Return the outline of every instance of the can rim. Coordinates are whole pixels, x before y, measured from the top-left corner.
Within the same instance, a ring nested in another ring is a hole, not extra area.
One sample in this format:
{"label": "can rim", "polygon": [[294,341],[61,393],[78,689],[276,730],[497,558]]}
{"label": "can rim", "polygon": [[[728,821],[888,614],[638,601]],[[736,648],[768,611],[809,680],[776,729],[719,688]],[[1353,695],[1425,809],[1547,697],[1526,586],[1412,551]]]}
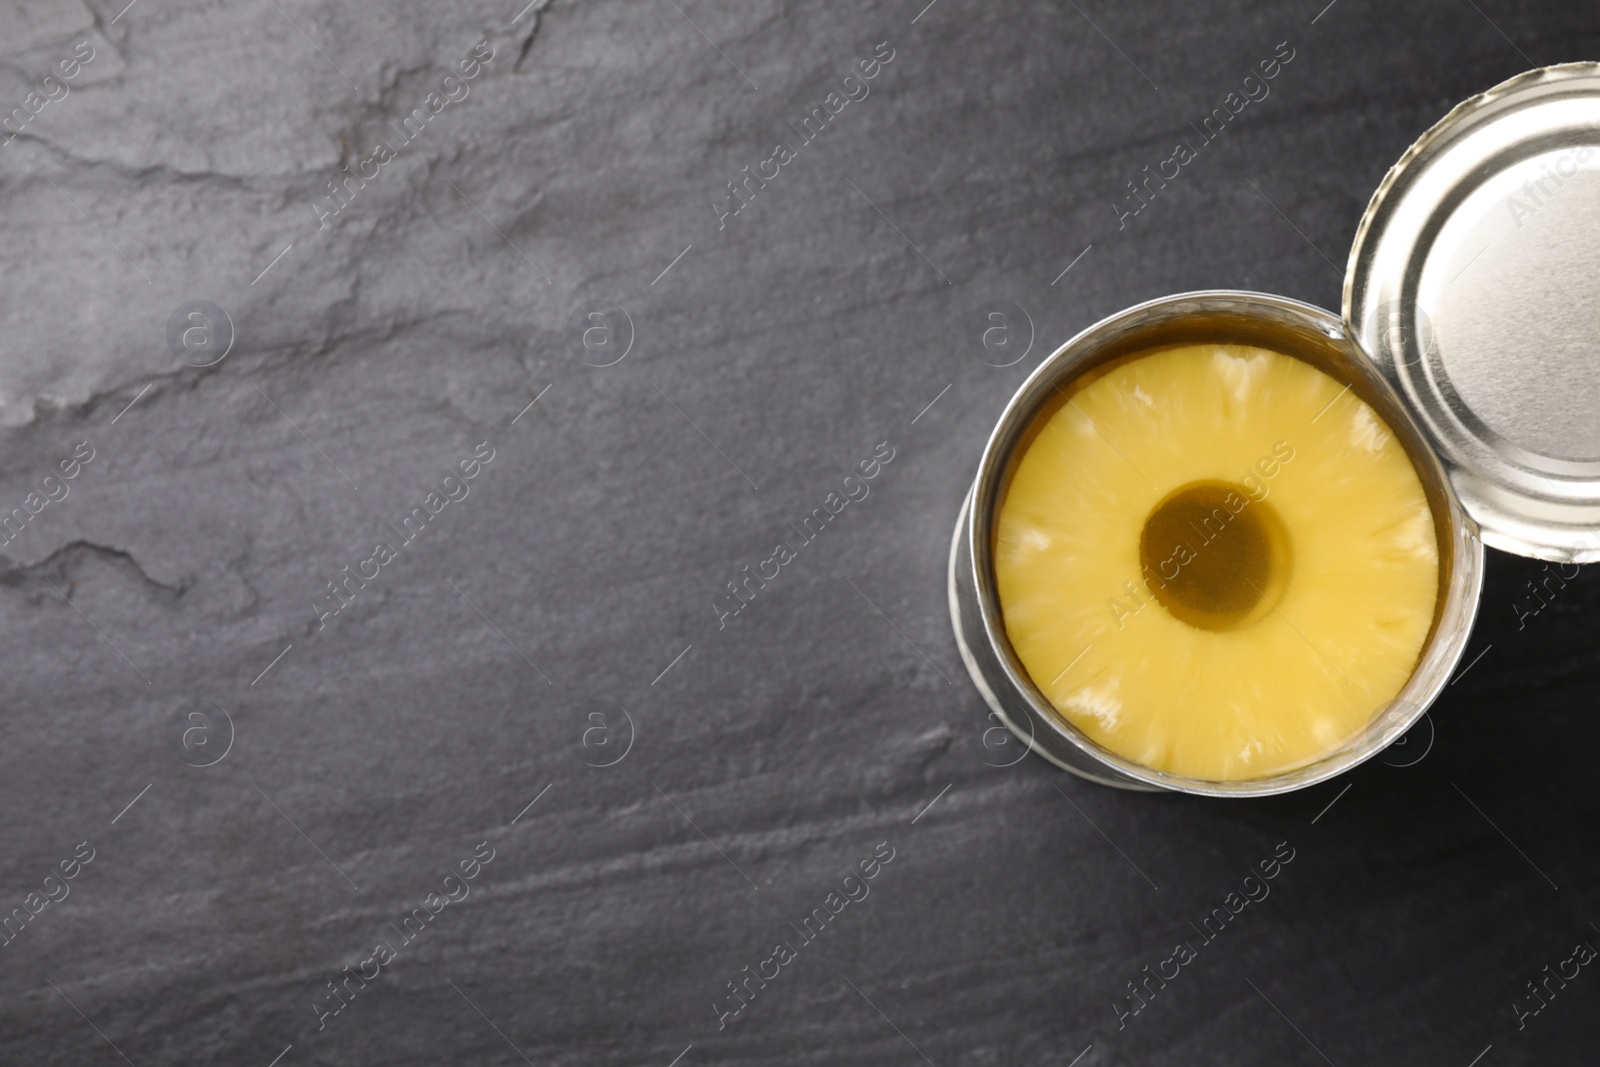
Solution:
{"label": "can rim", "polygon": [[[1346,744],[1313,763],[1261,778],[1232,781],[1211,781],[1154,770],[1109,751],[1066,722],[1042,694],[1010,646],[1000,609],[988,533],[994,514],[999,481],[1016,437],[1036,413],[1041,381],[1070,380],[1085,362],[1101,350],[1090,342],[1149,312],[1179,304],[1231,309],[1242,303],[1297,316],[1336,342],[1351,343],[1339,319],[1325,309],[1287,297],[1242,290],[1196,290],[1150,299],[1112,314],[1079,331],[1040,362],[1011,396],[987,439],[965,508],[962,527],[980,620],[1008,684],[1059,737],[1087,757],[1139,783],[1162,790],[1205,796],[1266,796],[1295,791],[1326,781],[1373,757],[1420,719],[1443,689],[1466,647],[1481,597],[1484,549],[1475,524],[1462,508],[1434,453],[1422,442],[1436,469],[1432,472],[1447,503],[1452,525],[1452,543],[1459,542],[1463,583],[1448,587],[1452,602],[1440,606],[1440,619],[1449,611],[1457,624],[1448,635],[1442,629],[1430,635],[1411,676],[1388,707],[1410,709],[1389,718],[1391,728],[1382,743]],[[1397,414],[1406,419],[1410,432],[1423,441],[1420,429],[1396,397]],[[1368,725],[1375,724],[1386,709],[1378,707]],[[1374,384],[1393,393],[1390,387],[1378,378]],[[1364,361],[1371,362],[1359,348],[1351,345]],[[1033,747],[1038,743],[1017,733]]]}

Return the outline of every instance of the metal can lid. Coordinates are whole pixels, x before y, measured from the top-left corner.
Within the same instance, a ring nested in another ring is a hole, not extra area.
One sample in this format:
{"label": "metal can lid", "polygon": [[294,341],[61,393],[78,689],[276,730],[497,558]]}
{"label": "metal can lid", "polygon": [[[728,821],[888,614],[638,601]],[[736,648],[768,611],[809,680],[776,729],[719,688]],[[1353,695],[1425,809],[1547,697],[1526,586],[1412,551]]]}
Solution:
{"label": "metal can lid", "polygon": [[1345,328],[1387,376],[1434,445],[1465,511],[1479,524],[1484,542],[1503,550],[1547,560],[1587,562],[1600,559],[1600,63],[1575,63],[1530,70],[1460,104],[1412,145],[1379,185],[1357,229],[1342,296]]}

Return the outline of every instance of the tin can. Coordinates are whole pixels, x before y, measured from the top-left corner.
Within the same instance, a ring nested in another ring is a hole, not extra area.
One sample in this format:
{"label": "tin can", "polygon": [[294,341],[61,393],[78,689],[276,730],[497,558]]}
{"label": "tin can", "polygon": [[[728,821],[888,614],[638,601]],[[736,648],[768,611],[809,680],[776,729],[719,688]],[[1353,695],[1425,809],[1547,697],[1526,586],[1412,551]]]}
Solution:
{"label": "tin can", "polygon": [[[1584,562],[1600,558],[1600,359],[1600,304],[1591,291],[1600,256],[1600,65],[1584,63],[1531,70],[1461,104],[1413,144],[1382,181],[1357,229],[1344,288],[1342,317],[1288,298],[1242,291],[1205,291],[1160,298],[1112,315],[1078,334],[1044,359],[1008,403],[986,445],[958,519],[950,552],[948,584],[952,623],[962,659],[989,708],[1030,750],[1085,779],[1123,788],[1223,796],[1275,795],[1323,782],[1377,754],[1415,724],[1446,685],[1467,647],[1483,583],[1484,545],[1548,560]],[[1355,736],[1308,765],[1253,780],[1205,781],[1154,770],[1121,757],[1093,741],[1054,709],[1022,665],[1006,636],[993,568],[994,525],[1005,487],[1027,434],[1058,389],[1104,363],[1159,346],[1191,343],[1246,344],[1298,357],[1340,381],[1381,415],[1403,446],[1423,487],[1438,538],[1440,585],[1431,627],[1408,683]]]}

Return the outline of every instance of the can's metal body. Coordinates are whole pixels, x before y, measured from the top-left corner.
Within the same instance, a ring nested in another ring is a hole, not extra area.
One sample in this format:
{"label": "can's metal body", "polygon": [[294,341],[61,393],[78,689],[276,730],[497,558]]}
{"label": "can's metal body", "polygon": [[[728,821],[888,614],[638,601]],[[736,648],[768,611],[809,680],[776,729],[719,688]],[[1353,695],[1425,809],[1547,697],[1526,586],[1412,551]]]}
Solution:
{"label": "can's metal body", "polygon": [[[1465,650],[1481,593],[1484,553],[1477,527],[1462,509],[1437,456],[1381,371],[1347,335],[1339,318],[1319,308],[1277,296],[1239,291],[1208,291],[1166,297],[1125,310],[1085,330],[1048,356],[1014,395],[990,437],[959,518],[951,549],[948,580],[952,623],[963,660],[985,701],[1017,737],[1046,759],[1081,776],[1109,786],[1224,796],[1267,795],[1319,783],[1371,757],[1412,726],[1444,687]],[[994,521],[1004,486],[1027,430],[1060,387],[1100,365],[1156,346],[1185,343],[1249,344],[1301,358],[1343,382],[1383,417],[1405,448],[1424,488],[1438,538],[1441,583],[1433,624],[1412,677],[1388,707],[1378,709],[1365,730],[1315,763],[1265,778],[1226,782],[1206,781],[1150,770],[1104,749],[1056,713],[1017,659],[1004,630],[992,564]]]}

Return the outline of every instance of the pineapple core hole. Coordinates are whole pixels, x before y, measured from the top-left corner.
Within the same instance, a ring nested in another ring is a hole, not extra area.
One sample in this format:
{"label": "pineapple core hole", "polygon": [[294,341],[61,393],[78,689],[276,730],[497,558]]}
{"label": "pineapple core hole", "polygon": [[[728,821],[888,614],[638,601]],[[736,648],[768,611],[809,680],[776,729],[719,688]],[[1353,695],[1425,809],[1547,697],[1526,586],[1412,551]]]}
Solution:
{"label": "pineapple core hole", "polygon": [[1180,487],[1157,504],[1147,519],[1140,538],[1140,557],[1147,583],[1157,602],[1178,620],[1207,631],[1229,631],[1250,625],[1272,612],[1286,585],[1290,566],[1289,539],[1280,519],[1264,500],[1254,500],[1244,487],[1222,481],[1199,481]]}

